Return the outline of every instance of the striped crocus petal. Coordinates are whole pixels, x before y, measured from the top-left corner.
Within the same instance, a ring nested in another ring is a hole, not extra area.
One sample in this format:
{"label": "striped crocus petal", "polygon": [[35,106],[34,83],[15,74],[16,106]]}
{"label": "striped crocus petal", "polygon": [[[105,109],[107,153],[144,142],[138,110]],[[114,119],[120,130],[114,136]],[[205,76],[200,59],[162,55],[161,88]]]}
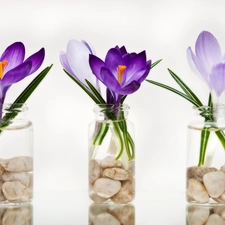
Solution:
{"label": "striped crocus petal", "polygon": [[216,94],[219,97],[225,90],[225,63],[220,63],[213,67],[211,72],[209,76],[209,80],[211,88]]}

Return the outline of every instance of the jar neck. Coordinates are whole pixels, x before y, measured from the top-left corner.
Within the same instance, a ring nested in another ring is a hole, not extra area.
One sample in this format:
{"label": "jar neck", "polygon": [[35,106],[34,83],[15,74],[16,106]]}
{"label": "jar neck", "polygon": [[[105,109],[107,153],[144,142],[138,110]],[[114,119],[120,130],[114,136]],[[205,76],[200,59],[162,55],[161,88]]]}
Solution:
{"label": "jar neck", "polygon": [[97,120],[123,120],[127,119],[127,118],[129,111],[130,107],[126,104],[121,105],[105,104],[97,104],[96,106],[95,104],[94,110],[96,117]]}
{"label": "jar neck", "polygon": [[208,106],[194,107],[193,107],[196,113],[196,115],[210,122],[210,121],[214,121],[215,122],[221,120],[225,120],[225,105],[219,105],[215,108],[212,108]]}
{"label": "jar neck", "polygon": [[3,103],[5,104],[0,104],[0,125],[8,124],[12,122],[14,120],[18,120],[25,119],[28,109],[27,105],[22,103]]}

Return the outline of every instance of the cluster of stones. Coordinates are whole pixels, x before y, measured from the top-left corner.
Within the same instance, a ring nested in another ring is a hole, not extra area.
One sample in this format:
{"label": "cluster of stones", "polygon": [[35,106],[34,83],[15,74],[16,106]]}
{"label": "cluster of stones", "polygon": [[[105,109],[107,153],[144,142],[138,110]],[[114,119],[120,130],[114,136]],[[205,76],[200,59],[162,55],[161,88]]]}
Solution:
{"label": "cluster of stones", "polygon": [[10,207],[8,208],[4,207],[0,208],[0,224],[3,225],[32,225],[33,223],[32,211],[32,207],[28,205],[27,206],[21,207]]}
{"label": "cluster of stones", "polygon": [[33,181],[32,177],[33,165],[33,159],[32,157],[22,156],[12,158],[8,159],[0,159],[0,202],[8,203],[10,202],[17,203],[21,203],[29,201],[32,197],[32,192],[33,188],[32,185]]}
{"label": "cluster of stones", "polygon": [[115,160],[114,156],[108,156],[102,160],[97,160],[91,159],[89,165],[89,195],[92,200],[96,203],[102,203],[110,199],[112,201],[119,204],[125,204],[132,201],[134,198],[135,191],[134,188],[134,178],[135,168],[134,161],[129,161],[127,170],[126,170],[120,160]]}
{"label": "cluster of stones", "polygon": [[90,206],[89,211],[89,224],[92,225],[107,225],[134,225],[135,223],[135,211],[134,206],[129,204],[125,205],[99,204],[94,204]]}
{"label": "cluster of stones", "polygon": [[224,206],[210,207],[189,206],[187,210],[187,225],[197,225],[195,224],[202,225],[225,225],[225,208]]}
{"label": "cluster of stones", "polygon": [[215,168],[211,167],[199,167],[195,166],[193,167],[189,167],[187,170],[187,201],[190,202],[194,202],[202,204],[211,202],[215,202],[225,204],[225,168],[223,167],[219,170]]}

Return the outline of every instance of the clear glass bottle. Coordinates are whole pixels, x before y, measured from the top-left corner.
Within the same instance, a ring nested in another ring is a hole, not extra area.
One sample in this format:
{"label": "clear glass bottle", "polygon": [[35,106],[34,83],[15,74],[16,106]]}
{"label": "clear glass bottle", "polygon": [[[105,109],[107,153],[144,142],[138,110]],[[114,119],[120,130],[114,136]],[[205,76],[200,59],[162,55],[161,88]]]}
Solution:
{"label": "clear glass bottle", "polygon": [[89,195],[92,201],[96,203],[111,202],[118,204],[125,204],[130,202],[134,199],[135,193],[135,182],[134,178],[135,174],[135,154],[134,131],[134,125],[127,119],[129,107],[126,104],[118,106],[112,105],[96,105],[94,111],[96,115],[96,119],[89,125]]}
{"label": "clear glass bottle", "polygon": [[186,184],[187,196],[187,201],[191,203],[202,204],[225,204],[225,134],[225,105],[219,105],[214,113],[211,108],[207,106],[196,108],[197,115],[196,119],[189,123],[188,128],[187,151],[187,174],[186,172],[187,180]]}
{"label": "clear glass bottle", "polygon": [[30,202],[32,200],[33,190],[33,127],[32,122],[27,119],[26,116],[28,108],[25,104],[4,104],[0,106],[1,110],[0,121],[0,185],[1,192],[0,193],[0,204],[18,204]]}

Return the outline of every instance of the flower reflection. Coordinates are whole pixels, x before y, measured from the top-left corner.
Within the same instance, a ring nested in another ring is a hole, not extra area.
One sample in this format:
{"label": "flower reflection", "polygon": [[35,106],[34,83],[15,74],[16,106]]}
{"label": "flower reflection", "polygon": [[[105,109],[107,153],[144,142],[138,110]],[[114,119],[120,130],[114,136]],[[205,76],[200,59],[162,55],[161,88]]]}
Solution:
{"label": "flower reflection", "polygon": [[219,205],[221,206],[205,206],[193,205],[189,205],[186,207],[186,211],[187,225],[205,224],[209,225],[211,224],[216,225],[225,224],[225,206]]}
{"label": "flower reflection", "polygon": [[89,208],[89,225],[110,225],[108,224],[119,225],[121,224],[126,225],[135,225],[135,208],[132,204],[122,205],[99,204],[98,204],[91,204]]}
{"label": "flower reflection", "polygon": [[9,225],[31,225],[33,224],[33,214],[32,205],[30,204],[25,204],[27,205],[14,206],[8,205],[10,206],[0,205],[0,224]]}

